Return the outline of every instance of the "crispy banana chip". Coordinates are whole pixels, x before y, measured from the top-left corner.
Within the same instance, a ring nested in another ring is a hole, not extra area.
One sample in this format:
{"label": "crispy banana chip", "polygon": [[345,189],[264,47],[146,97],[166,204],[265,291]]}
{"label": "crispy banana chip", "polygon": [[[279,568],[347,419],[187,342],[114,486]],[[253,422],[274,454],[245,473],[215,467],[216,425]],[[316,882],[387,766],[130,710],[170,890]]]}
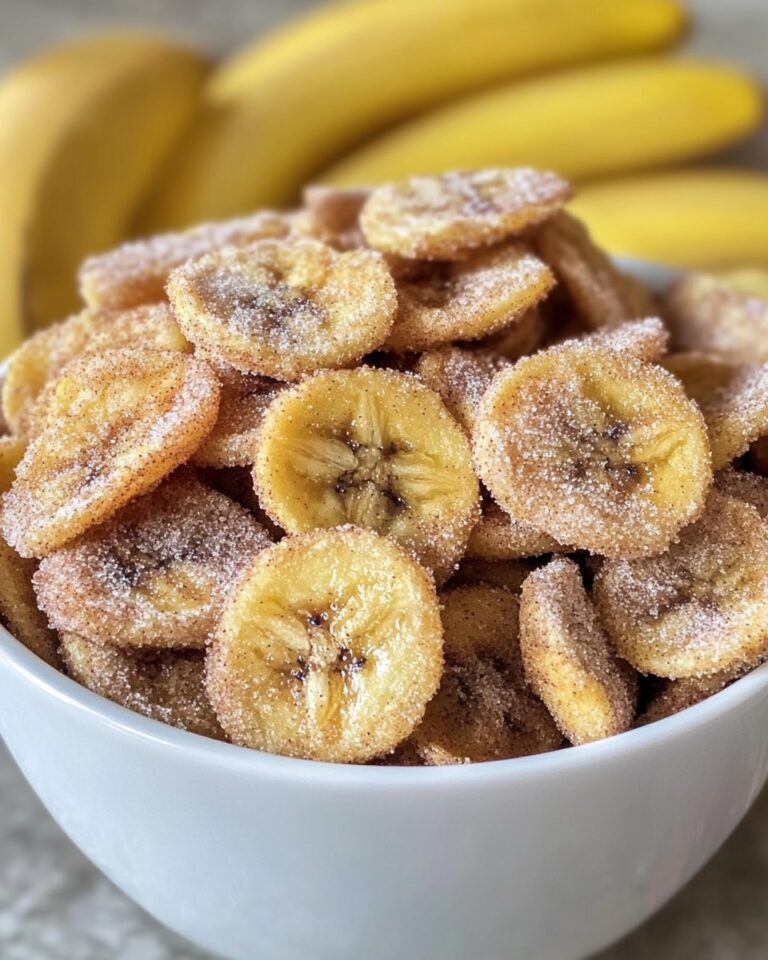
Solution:
{"label": "crispy banana chip", "polygon": [[94,643],[71,633],[61,635],[61,648],[67,672],[71,678],[99,695],[135,712],[189,732],[221,740],[227,739],[216,718],[206,693],[204,683],[205,658],[202,652],[169,650],[155,651],[128,651],[104,644]]}
{"label": "crispy banana chip", "polygon": [[243,568],[271,542],[266,532],[243,507],[193,479],[173,478],[153,492],[130,503],[112,519],[85,534],[74,543],[57,550],[42,561],[34,578],[38,602],[55,628],[61,632],[75,633],[90,641],[130,647],[203,648],[216,625],[225,597]]}
{"label": "crispy banana chip", "polygon": [[221,468],[253,465],[261,425],[272,402],[286,386],[275,381],[242,373],[232,368],[217,371],[222,386],[218,418],[214,427],[194,456],[192,461],[199,466]]}
{"label": "crispy banana chip", "polygon": [[768,518],[768,478],[760,475],[742,470],[738,470],[729,465],[715,474],[715,486],[721,493],[754,506],[764,520]]}
{"label": "crispy banana chip", "polygon": [[768,362],[768,294],[762,299],[739,290],[726,281],[715,276],[693,273],[685,275],[673,284],[665,298],[665,316],[672,335],[674,348],[683,351],[698,351],[712,353],[729,362],[740,364]]}
{"label": "crispy banana chip", "polygon": [[320,185],[310,185],[304,190],[303,197],[307,220],[307,233],[339,250],[350,250],[359,248],[365,245],[359,222],[360,213],[371,192],[365,188],[342,188]]}
{"label": "crispy banana chip", "polygon": [[710,457],[703,417],[672,376],[659,368],[624,354],[573,342],[524,359],[498,375],[483,398],[474,431],[475,460],[479,475],[499,505],[510,515],[567,544],[607,556],[637,557],[660,552],[700,513],[711,479]]}
{"label": "crispy banana chip", "polygon": [[533,561],[525,559],[513,560],[486,560],[471,558],[466,558],[460,562],[456,571],[451,578],[449,587],[464,585],[474,585],[483,584],[505,588],[513,593],[518,594],[525,579],[535,567]]}
{"label": "crispy banana chip", "polygon": [[132,241],[106,253],[88,258],[79,271],[80,292],[86,304],[95,307],[120,310],[165,299],[165,286],[169,275],[175,268],[225,246],[245,246],[260,240],[286,237],[291,229],[292,221],[290,215],[269,211],[261,211],[253,215],[221,222],[206,223],[186,231],[162,234],[144,240]]}
{"label": "crispy banana chip", "polygon": [[3,413],[13,433],[20,435],[31,435],[41,428],[43,413],[38,402],[46,386],[55,379],[69,362],[82,355],[129,347],[186,352],[191,350],[167,304],[156,304],[118,312],[87,309],[63,322],[41,331],[23,343],[9,359],[2,395]]}
{"label": "crispy banana chip", "polygon": [[409,270],[402,273],[397,283],[398,306],[393,327],[384,348],[396,352],[416,352],[456,340],[476,340],[521,321],[529,310],[545,297],[554,284],[554,278],[548,267],[524,243],[516,242],[475,253],[462,262],[434,261],[415,261]]}
{"label": "crispy banana chip", "polygon": [[707,677],[691,677],[664,681],[661,687],[635,721],[635,726],[643,726],[672,716],[713,696],[739,677],[741,671],[725,670]]}
{"label": "crispy banana chip", "polygon": [[577,745],[616,735],[629,729],[634,716],[637,685],[629,669],[620,665],[599,622],[593,604],[584,587],[578,567],[572,560],[557,558],[530,575],[523,584],[520,603],[520,645],[526,678],[534,691],[548,708],[559,728],[571,743]]}
{"label": "crispy banana chip", "polygon": [[594,245],[586,228],[580,221],[562,211],[541,226],[536,234],[536,245],[539,253],[565,287],[577,313],[589,330],[618,325],[626,321],[657,315],[657,306],[652,296],[637,280],[622,273],[613,265],[605,253]]}
{"label": "crispy banana chip", "polygon": [[750,365],[739,368],[725,384],[698,401],[706,422],[712,453],[712,461],[715,469],[719,469],[748,451],[751,444],[768,434],[768,363],[760,366]]}
{"label": "crispy banana chip", "polygon": [[37,565],[34,560],[22,558],[0,537],[0,621],[17,640],[50,665],[58,669],[61,665],[57,636],[49,627],[45,617],[38,608],[32,585],[32,578]]}
{"label": "crispy banana chip", "polygon": [[696,676],[708,676],[724,670],[753,666],[768,653],[768,527],[753,507],[713,491],[701,519],[681,532],[679,540],[660,556],[638,560],[607,560],[596,578],[594,589],[600,615],[621,656],[642,672],[672,679]]}
{"label": "crispy banana chip", "polygon": [[482,506],[482,515],[472,531],[467,548],[467,557],[472,558],[490,560],[510,560],[535,557],[554,552],[560,552],[565,549],[558,541],[523,521],[514,519],[491,499],[485,499]]}
{"label": "crispy banana chip", "polygon": [[454,417],[467,431],[471,432],[481,399],[497,372],[510,364],[504,358],[487,350],[472,350],[448,345],[424,352],[415,366],[415,371],[423,383],[438,394]]}
{"label": "crispy banana chip", "polygon": [[295,380],[321,369],[344,367],[354,363],[383,344],[391,330],[397,304],[394,282],[382,256],[369,250],[340,252],[316,240],[299,239],[287,241],[265,241],[246,248],[224,248],[172,271],[167,288],[173,309],[186,336],[206,353],[245,372],[285,380]]}
{"label": "crispy banana chip", "polygon": [[556,749],[562,744],[562,739],[545,707],[527,690],[523,677],[518,640],[518,600],[512,593],[497,587],[479,585],[453,588],[442,594],[445,666],[439,691],[429,704],[423,721],[410,740],[428,765],[438,765],[495,760],[524,756]]}
{"label": "crispy banana chip", "polygon": [[437,597],[431,577],[395,544],[368,531],[349,527],[287,538],[257,556],[228,602],[208,659],[208,691],[221,724],[235,742],[274,753],[337,762],[362,762],[393,750],[412,733],[439,684],[442,665],[442,634]]}
{"label": "crispy banana chip", "polygon": [[552,216],[571,196],[568,183],[553,173],[521,167],[517,168],[451,172],[438,176],[420,176],[375,188],[363,207],[359,220],[367,243],[374,249],[411,259],[462,259],[471,249],[494,244]]}
{"label": "crispy banana chip", "polygon": [[52,385],[47,399],[45,427],[30,445],[18,467],[15,482],[5,498],[2,526],[4,537],[24,556],[44,556],[109,517],[133,498],[150,490],[164,477],[189,458],[216,421],[220,386],[210,365],[185,354],[125,348],[87,355],[72,362]]}
{"label": "crispy banana chip", "polygon": [[253,472],[261,504],[279,526],[292,533],[350,523],[386,534],[412,552],[442,580],[462,556],[479,511],[479,494],[467,438],[437,395],[409,375],[362,367],[355,370],[323,373],[285,392],[272,403],[263,423]]}
{"label": "crispy banana chip", "polygon": [[672,353],[662,358],[660,364],[679,379],[682,383],[688,396],[700,405],[704,403],[718,390],[729,385],[743,369],[742,365],[729,363],[716,355],[697,351]]}

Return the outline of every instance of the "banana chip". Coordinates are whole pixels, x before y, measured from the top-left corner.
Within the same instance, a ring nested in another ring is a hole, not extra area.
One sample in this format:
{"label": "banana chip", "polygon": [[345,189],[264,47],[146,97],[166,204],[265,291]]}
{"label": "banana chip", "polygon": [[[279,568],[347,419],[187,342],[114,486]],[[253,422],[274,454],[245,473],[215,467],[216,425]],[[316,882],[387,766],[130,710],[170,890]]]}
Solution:
{"label": "banana chip", "polygon": [[726,466],[715,475],[715,486],[721,493],[749,504],[755,508],[764,520],[768,519],[768,478],[742,470],[738,470],[731,466]]}
{"label": "banana chip", "polygon": [[585,590],[578,567],[572,560],[557,558],[530,575],[523,584],[520,603],[520,644],[526,677],[533,690],[547,706],[559,728],[572,744],[586,743],[616,735],[629,729],[633,720],[637,689],[637,684],[630,671],[620,665],[599,622],[592,602]]}
{"label": "banana chip", "polygon": [[66,633],[61,636],[61,650],[69,676],[92,691],[122,706],[148,717],[196,734],[222,740],[226,739],[209,702],[204,685],[204,654],[196,651],[127,651],[103,644],[91,642],[74,634]]}
{"label": "banana chip", "polygon": [[456,340],[467,341],[476,340],[522,321],[526,314],[545,297],[554,284],[554,278],[548,267],[524,243],[518,242],[474,253],[462,262],[434,261],[416,261],[397,281],[398,306],[393,328],[383,348],[395,352],[416,352]]}
{"label": "banana chip", "polygon": [[606,560],[595,580],[594,593],[601,618],[621,655],[640,671],[672,679],[713,675],[724,670],[746,668],[757,664],[768,652],[768,527],[753,507],[713,491],[701,519],[681,532],[679,539],[662,555],[640,560]]}
{"label": "banana chip", "polygon": [[367,243],[374,249],[411,259],[444,260],[462,259],[471,249],[494,244],[552,216],[570,197],[569,184],[553,173],[523,167],[447,173],[440,176],[421,176],[375,188],[362,208],[360,223]]}
{"label": "banana chip", "polygon": [[186,231],[162,234],[147,239],[129,242],[109,252],[88,258],[79,271],[80,292],[86,304],[95,307],[120,310],[165,299],[165,286],[172,269],[225,246],[245,246],[260,240],[286,237],[293,222],[289,215],[270,211],[262,211],[249,216],[221,222],[203,224]]}
{"label": "banana chip", "polygon": [[51,387],[47,401],[45,429],[32,441],[18,467],[14,484],[5,497],[2,525],[3,535],[22,556],[44,556],[110,516],[131,499],[152,489],[162,478],[188,459],[216,422],[220,387],[211,367],[202,361],[180,353],[126,349],[87,355],[70,363]]}
{"label": "banana chip", "polygon": [[443,580],[462,556],[479,511],[479,493],[467,438],[435,393],[408,375],[362,367],[355,370],[323,373],[281,394],[270,407],[262,425],[254,472],[256,487],[263,507],[280,527],[293,533],[350,523],[385,534],[411,551]]}
{"label": "banana chip", "polygon": [[535,568],[534,562],[526,559],[512,560],[486,560],[470,558],[465,558],[458,566],[450,581],[449,587],[469,584],[471,585],[484,584],[492,586],[502,587],[515,594],[519,594],[522,584],[531,571]]}
{"label": "banana chip", "polygon": [[2,390],[3,414],[14,434],[31,436],[41,428],[45,413],[40,407],[40,399],[46,386],[58,376],[69,362],[82,355],[98,353],[111,349],[138,346],[142,348],[186,352],[191,349],[167,305],[156,304],[118,312],[87,309],[65,321],[41,331],[23,343],[10,358]]}
{"label": "banana chip", "polygon": [[645,288],[632,278],[621,273],[602,250],[595,246],[585,226],[570,214],[562,211],[541,226],[536,233],[537,250],[544,261],[550,265],[556,276],[564,285],[579,316],[588,329],[593,329],[614,326],[626,321],[656,315],[658,306]]}
{"label": "banana chip", "polygon": [[657,362],[666,354],[669,340],[669,334],[663,322],[658,317],[650,317],[641,320],[629,321],[610,327],[598,330],[581,338],[579,342],[600,348],[611,350],[651,362]]}
{"label": "banana chip", "polygon": [[174,270],[166,287],[175,313],[186,336],[209,355],[240,370],[280,380],[296,380],[317,370],[349,366],[384,343],[392,327],[397,301],[394,283],[382,255],[366,250],[340,252],[316,240],[300,239],[281,241],[265,241],[246,248],[224,248]]}
{"label": "banana chip", "polygon": [[304,190],[303,197],[307,221],[307,233],[339,250],[350,250],[365,246],[359,222],[360,213],[371,192],[364,188],[352,188],[346,189],[320,185],[311,185]]}
{"label": "banana chip", "polygon": [[726,280],[713,276],[693,273],[681,277],[669,290],[665,299],[665,316],[672,335],[675,348],[682,351],[696,351],[712,353],[729,362],[743,364],[768,362],[768,290],[763,299],[738,289]]}
{"label": "banana chip", "polygon": [[194,463],[200,466],[220,468],[240,466],[253,466],[261,425],[272,402],[286,386],[275,381],[242,373],[232,368],[217,371],[222,385],[218,418],[214,427],[193,457]]}
{"label": "banana chip", "polygon": [[61,663],[56,634],[49,628],[45,616],[38,608],[32,585],[32,578],[37,565],[34,560],[23,559],[0,537],[0,621],[16,639],[51,666],[59,668]]}
{"label": "banana chip", "polygon": [[114,518],[46,557],[40,564],[34,579],[38,602],[56,630],[79,635],[89,641],[129,647],[202,648],[216,626],[226,596],[244,566],[272,541],[247,510],[195,480],[173,478],[151,494],[133,501]]}
{"label": "banana chip", "polygon": [[702,416],[673,377],[659,368],[627,355],[586,344],[570,343],[524,359],[498,375],[483,398],[473,434],[476,464],[480,477],[499,505],[511,516],[546,533],[559,542],[607,556],[636,557],[660,552],[700,513],[711,481],[710,454]]}
{"label": "banana chip", "polygon": [[481,517],[473,529],[467,547],[467,556],[471,558],[490,560],[510,560],[540,556],[544,554],[564,551],[563,546],[553,538],[522,521],[514,519],[506,513],[493,500],[487,499],[483,503]]}
{"label": "banana chip", "polygon": [[436,392],[460,424],[470,433],[475,420],[481,399],[496,374],[510,363],[504,358],[487,350],[471,350],[453,346],[444,346],[422,353],[415,367],[415,372],[424,384]]}
{"label": "banana chip", "polygon": [[439,691],[429,704],[423,721],[414,734],[411,741],[427,765],[437,765],[495,760],[529,755],[556,749],[562,744],[562,739],[545,707],[527,690],[523,677],[518,640],[518,600],[512,593],[497,587],[479,585],[453,588],[442,594],[445,667]]}
{"label": "banana chip", "polygon": [[392,751],[412,733],[439,684],[442,665],[442,634],[437,597],[431,577],[392,542],[362,529],[349,527],[288,538],[258,555],[229,599],[208,658],[208,691],[220,722],[235,743],[279,754],[337,762],[362,762]]}
{"label": "banana chip", "polygon": [[706,677],[693,677],[665,681],[662,686],[635,721],[635,726],[643,726],[666,718],[676,714],[707,699],[723,689],[740,676],[740,671],[723,671]]}

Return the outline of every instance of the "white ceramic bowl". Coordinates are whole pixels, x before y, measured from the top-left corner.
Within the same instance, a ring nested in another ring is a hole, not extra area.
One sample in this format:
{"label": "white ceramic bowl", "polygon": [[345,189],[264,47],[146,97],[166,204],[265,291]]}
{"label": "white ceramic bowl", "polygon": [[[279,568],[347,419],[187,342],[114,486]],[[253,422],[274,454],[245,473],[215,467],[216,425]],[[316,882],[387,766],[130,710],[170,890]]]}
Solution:
{"label": "white ceramic bowl", "polygon": [[0,627],[0,731],[26,777],[62,828],[109,878],[159,920],[203,947],[233,960],[577,960],[625,935],[677,892],[725,840],[751,805],[768,776],[768,664],[705,702],[674,717],[606,741],[537,757],[450,768],[351,767],[281,758],[207,740],[146,719],[98,697],[45,665]]}
{"label": "white ceramic bowl", "polygon": [[62,828],[109,878],[158,919],[197,944],[235,960],[577,960],[623,936],[678,891],[730,834],[758,794],[768,772],[768,664],[705,702],[665,721],[595,744],[536,757],[449,768],[350,767],[276,757],[201,738],[143,718],[94,695],[44,664],[0,629],[0,731],[26,777]]}

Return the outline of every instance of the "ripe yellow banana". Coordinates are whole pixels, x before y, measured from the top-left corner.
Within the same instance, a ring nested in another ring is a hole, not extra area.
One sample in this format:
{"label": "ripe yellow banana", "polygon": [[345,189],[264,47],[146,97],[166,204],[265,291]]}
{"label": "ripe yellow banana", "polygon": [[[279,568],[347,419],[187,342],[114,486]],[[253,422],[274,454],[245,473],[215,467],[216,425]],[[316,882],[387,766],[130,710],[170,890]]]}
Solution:
{"label": "ripe yellow banana", "polygon": [[768,264],[768,173],[710,168],[667,172],[618,179],[585,187],[570,206],[573,212],[587,222],[597,241],[611,251],[662,263],[692,268],[713,268],[727,266]]}
{"label": "ripe yellow banana", "polygon": [[498,80],[563,65],[661,48],[679,35],[684,19],[676,0],[443,0],[437,4],[410,0],[361,0],[332,4],[247,47],[213,74],[205,88],[203,107],[194,127],[166,170],[140,224],[148,232],[236,214],[261,205],[276,205],[292,200],[305,180],[346,150],[395,121]]}
{"label": "ripe yellow banana", "polygon": [[24,332],[62,316],[77,303],[75,272],[84,256],[115,244],[122,238],[159,165],[189,119],[207,66],[198,54],[169,41],[136,32],[85,37],[58,47],[23,64],[0,83],[0,345],[0,354],[15,346]]}
{"label": "ripe yellow banana", "polygon": [[691,158],[731,143],[757,128],[763,116],[762,95],[758,85],[741,72],[721,65],[695,60],[674,60],[658,57],[600,66],[592,66],[486,92],[433,112],[380,137],[347,157],[319,178],[323,182],[339,185],[375,183],[411,175],[451,169],[525,164],[553,169],[572,179],[584,179]]}

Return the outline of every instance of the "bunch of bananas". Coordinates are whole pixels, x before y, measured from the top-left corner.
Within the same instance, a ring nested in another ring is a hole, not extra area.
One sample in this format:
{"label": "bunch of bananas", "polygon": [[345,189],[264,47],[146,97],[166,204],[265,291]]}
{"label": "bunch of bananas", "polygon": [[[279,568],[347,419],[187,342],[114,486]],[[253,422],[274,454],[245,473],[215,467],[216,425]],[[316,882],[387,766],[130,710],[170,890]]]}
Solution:
{"label": "bunch of bananas", "polygon": [[768,177],[718,169],[637,174],[648,169],[695,159],[752,133],[762,121],[762,93],[750,77],[721,64],[661,55],[683,33],[684,15],[676,0],[443,0],[440,4],[395,0],[340,0],[296,20],[215,67],[196,51],[145,33],[123,32],[85,38],[57,47],[20,66],[0,83],[0,311],[0,352],[6,352],[27,333],[67,314],[77,303],[72,277],[84,256],[113,246],[123,238],[290,203],[308,179],[343,184],[372,183],[417,172],[524,163],[556,169],[578,182],[588,181],[574,205],[608,248],[655,259],[695,265],[765,261],[768,256]]}

